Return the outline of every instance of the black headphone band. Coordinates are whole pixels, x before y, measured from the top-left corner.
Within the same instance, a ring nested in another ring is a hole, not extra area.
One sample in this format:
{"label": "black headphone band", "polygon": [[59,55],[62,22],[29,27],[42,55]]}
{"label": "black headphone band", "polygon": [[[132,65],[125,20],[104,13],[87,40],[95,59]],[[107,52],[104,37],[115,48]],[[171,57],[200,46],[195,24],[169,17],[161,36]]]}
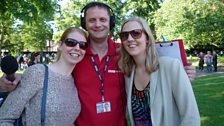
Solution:
{"label": "black headphone band", "polygon": [[104,3],[100,2],[92,2],[88,3],[86,6],[85,5],[81,11],[80,20],[82,28],[84,28],[86,31],[85,20],[86,12],[89,8],[99,6],[97,7],[102,7],[108,10],[108,11],[110,18],[110,29],[112,29],[115,25],[115,15],[113,9],[108,5]]}
{"label": "black headphone band", "polygon": [[108,5],[104,3],[100,2],[91,2],[87,4],[87,5],[83,7],[81,11],[81,15],[84,14],[83,17],[84,17],[86,12],[89,8],[97,6],[102,7],[104,7],[108,9],[109,11],[110,16],[115,16],[114,13],[113,9]]}

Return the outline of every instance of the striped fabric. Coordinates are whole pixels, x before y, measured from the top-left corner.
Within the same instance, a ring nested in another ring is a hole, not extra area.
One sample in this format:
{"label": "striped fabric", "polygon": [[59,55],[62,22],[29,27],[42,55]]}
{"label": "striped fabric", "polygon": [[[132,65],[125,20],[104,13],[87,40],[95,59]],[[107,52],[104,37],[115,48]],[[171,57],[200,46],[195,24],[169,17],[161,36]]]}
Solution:
{"label": "striped fabric", "polygon": [[140,91],[136,89],[135,84],[133,84],[132,95],[131,99],[132,103],[132,109],[133,115],[135,122],[136,126],[152,126],[151,120],[149,102],[150,104],[150,81],[147,86],[146,86],[144,90]]}

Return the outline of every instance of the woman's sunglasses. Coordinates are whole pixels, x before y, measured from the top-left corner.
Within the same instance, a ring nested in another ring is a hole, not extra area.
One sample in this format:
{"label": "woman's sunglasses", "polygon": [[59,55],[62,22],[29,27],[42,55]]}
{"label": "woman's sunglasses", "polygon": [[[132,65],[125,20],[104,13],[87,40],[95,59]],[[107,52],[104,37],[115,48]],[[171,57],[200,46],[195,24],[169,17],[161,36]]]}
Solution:
{"label": "woman's sunglasses", "polygon": [[65,46],[71,47],[75,47],[78,43],[79,45],[79,47],[84,50],[86,50],[88,46],[88,43],[83,41],[78,41],[74,39],[70,38],[68,38],[63,42],[67,45]]}
{"label": "woman's sunglasses", "polygon": [[145,32],[141,29],[134,29],[134,30],[126,32],[122,32],[120,33],[120,37],[121,41],[124,41],[128,39],[130,33],[133,39],[139,39],[142,35],[143,32]]}

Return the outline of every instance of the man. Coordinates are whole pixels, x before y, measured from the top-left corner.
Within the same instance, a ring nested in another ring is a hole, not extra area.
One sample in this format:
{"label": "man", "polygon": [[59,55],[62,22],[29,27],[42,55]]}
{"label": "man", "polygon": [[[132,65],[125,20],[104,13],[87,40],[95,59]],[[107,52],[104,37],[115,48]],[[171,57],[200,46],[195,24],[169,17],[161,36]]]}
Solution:
{"label": "man", "polygon": [[207,72],[211,72],[212,70],[212,66],[213,56],[211,55],[211,51],[207,51],[207,54],[205,55],[206,65]]}
{"label": "man", "polygon": [[213,50],[213,59],[212,57],[213,61],[213,63],[212,61],[214,69],[213,72],[217,72],[217,59],[218,55],[215,50],[214,52]]}
{"label": "man", "polygon": [[[87,50],[84,59],[78,64],[76,66],[73,72],[73,76],[75,80],[77,87],[81,104],[81,111],[79,116],[76,121],[76,125],[81,126],[123,126],[127,125],[125,117],[126,103],[126,97],[124,85],[124,80],[123,75],[120,71],[117,64],[119,55],[117,51],[119,48],[119,44],[113,42],[108,34],[110,30],[114,27],[115,23],[114,15],[111,8],[107,5],[103,3],[99,2],[91,2],[85,6],[82,10],[83,14],[81,17],[81,23],[82,27],[88,31],[89,35],[89,46]],[[185,69],[190,79],[194,79],[195,75],[195,71],[194,67],[187,65]],[[12,87],[6,87],[5,84],[0,84],[0,86],[6,89],[8,88],[12,89]],[[13,83],[17,83],[19,79],[16,79]],[[3,77],[1,80],[6,81]]]}
{"label": "man", "polygon": [[126,125],[125,113],[126,105],[126,99],[124,87],[124,81],[123,74],[120,72],[117,64],[118,60],[118,54],[117,50],[119,46],[116,42],[115,44],[108,35],[110,30],[114,27],[114,15],[111,8],[107,5],[103,3],[99,2],[93,2],[86,5],[82,10],[83,14],[81,18],[81,23],[82,27],[88,31],[89,35],[89,47],[86,51],[86,54],[84,58],[76,67],[73,73],[79,94],[80,99],[81,103],[81,112],[79,116],[76,121],[77,126],[89,126],[87,125],[96,126],[122,126]]}
{"label": "man", "polygon": [[30,57],[30,61],[28,63],[28,67],[32,66],[33,65],[38,63],[40,58],[40,57],[39,53],[32,52],[34,53],[31,53]]}
{"label": "man", "polygon": [[22,53],[18,58],[18,60],[19,70],[23,70],[23,69],[22,65],[25,61]]}

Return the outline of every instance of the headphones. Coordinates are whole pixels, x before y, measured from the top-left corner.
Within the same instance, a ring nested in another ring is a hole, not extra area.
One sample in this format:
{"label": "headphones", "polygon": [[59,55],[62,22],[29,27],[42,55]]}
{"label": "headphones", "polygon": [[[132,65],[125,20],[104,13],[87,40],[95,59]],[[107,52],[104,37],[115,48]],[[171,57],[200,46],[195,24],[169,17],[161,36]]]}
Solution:
{"label": "headphones", "polygon": [[115,16],[112,8],[108,5],[104,3],[100,2],[91,2],[89,3],[85,6],[84,7],[81,11],[80,19],[81,25],[82,28],[86,30],[85,20],[86,12],[89,8],[99,6],[97,7],[102,7],[108,10],[108,12],[110,16],[110,30],[114,28],[115,24]]}

